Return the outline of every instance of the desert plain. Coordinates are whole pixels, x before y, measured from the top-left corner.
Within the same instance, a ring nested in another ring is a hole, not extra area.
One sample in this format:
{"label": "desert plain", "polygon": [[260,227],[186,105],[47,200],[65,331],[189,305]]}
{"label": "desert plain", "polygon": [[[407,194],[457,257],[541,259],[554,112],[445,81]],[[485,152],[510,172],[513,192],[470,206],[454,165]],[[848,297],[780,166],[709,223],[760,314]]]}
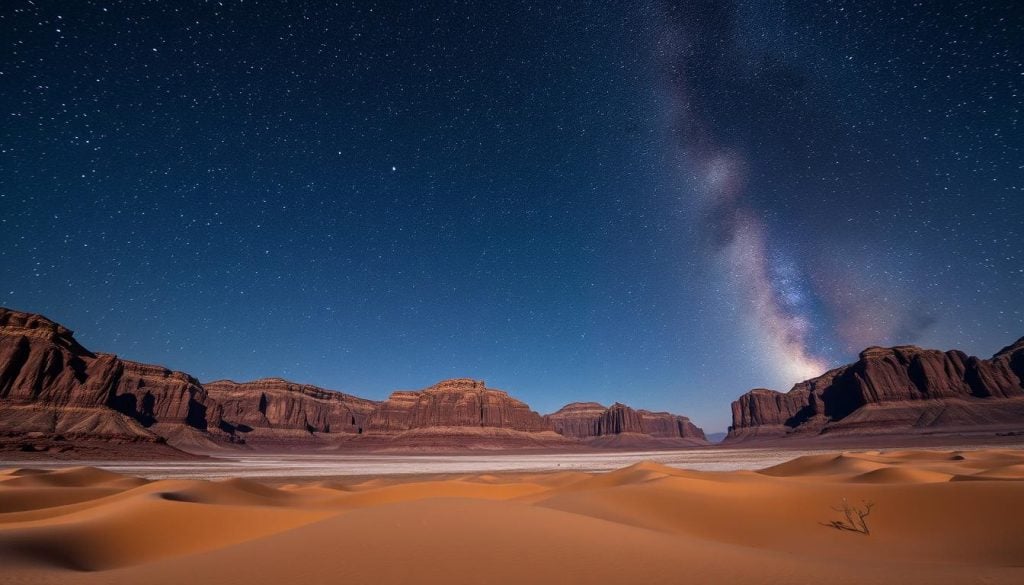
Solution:
{"label": "desert plain", "polygon": [[[1007,446],[977,448],[842,451],[702,450],[687,452],[502,456],[367,457],[335,460],[258,458],[198,463],[105,462],[104,468],[69,463],[7,467],[0,474],[0,583],[232,583],[245,584],[296,583],[922,583],[1024,583],[1024,451]],[[841,510],[845,501],[852,512],[851,519]],[[862,530],[857,512],[867,512]]]}

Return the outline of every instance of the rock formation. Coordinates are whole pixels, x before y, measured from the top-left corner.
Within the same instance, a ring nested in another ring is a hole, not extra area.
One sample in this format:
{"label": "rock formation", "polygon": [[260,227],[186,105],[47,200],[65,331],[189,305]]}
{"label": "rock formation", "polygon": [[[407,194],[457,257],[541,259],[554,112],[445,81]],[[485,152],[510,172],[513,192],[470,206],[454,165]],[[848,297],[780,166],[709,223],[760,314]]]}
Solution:
{"label": "rock formation", "polygon": [[1022,425],[1024,413],[1024,342],[1024,338],[998,352],[989,360],[971,357],[959,351],[928,350],[914,346],[872,347],[862,351],[857,362],[830,371],[816,378],[798,383],[786,394],[766,389],[754,389],[732,403],[733,424],[727,440],[732,441],[760,437],[805,436],[890,432],[913,432]]}
{"label": "rock formation", "polygon": [[[316,433],[359,433],[376,402],[326,390],[272,379],[242,384],[222,380],[205,386],[188,374],[153,365],[124,360],[110,354],[91,353],[75,341],[72,331],[42,316],[0,309],[0,433],[32,449],[34,445],[48,446],[58,436],[61,442],[102,441],[167,443],[189,449],[207,450],[234,443],[245,443],[247,436],[306,439]],[[34,441],[21,440],[30,435]]]}
{"label": "rock formation", "polygon": [[270,430],[295,431],[302,433],[340,433],[361,434],[367,425],[368,417],[379,403],[310,385],[301,385],[278,378],[267,378],[250,382],[242,383],[225,380],[205,383],[204,387],[218,407],[218,416],[222,428],[227,431],[245,434]]}
{"label": "rock formation", "polygon": [[184,374],[122,360],[112,355],[91,353],[75,341],[72,331],[42,316],[0,309],[0,433],[6,446],[12,443],[25,450],[68,449],[76,442],[100,439],[112,443],[140,443],[163,444],[167,438],[148,430],[158,414],[171,420],[186,421],[203,407],[205,393],[195,380]]}
{"label": "rock formation", "polygon": [[[166,457],[171,445],[195,452],[243,444],[250,448],[298,448],[304,445],[385,448],[421,447],[541,448],[586,445],[593,447],[643,447],[706,443],[703,432],[683,416],[635,409],[622,404],[573,403],[544,418],[505,392],[471,379],[446,380],[421,391],[396,391],[383,403],[276,378],[240,383],[224,380],[203,384],[188,374],[87,350],[76,341],[71,330],[42,316],[0,308],[0,449],[61,451],[89,445],[94,451],[110,445],[131,444],[131,451]],[[988,359],[909,346],[865,349],[856,362],[795,385],[788,393],[756,388],[732,403],[733,424],[726,440],[731,442],[759,438],[842,436],[888,433],[1024,431],[1024,337]]]}
{"label": "rock formation", "polygon": [[392,433],[413,429],[432,427],[488,427],[503,428],[526,432],[537,432],[549,430],[548,426],[540,415],[530,409],[528,405],[510,396],[504,391],[487,388],[483,381],[468,379],[454,379],[444,381],[420,391],[396,391],[370,416],[369,429],[374,432]]}
{"label": "rock formation", "polygon": [[618,402],[607,408],[600,404],[592,402],[578,402],[568,404],[558,411],[546,417],[556,432],[565,436],[581,439],[587,439],[625,434],[635,434],[668,439],[685,439],[696,444],[706,443],[706,439],[702,430],[696,426],[686,417],[665,412],[653,412],[645,410],[636,410]]}
{"label": "rock formation", "polygon": [[[684,417],[633,409],[619,403],[607,409],[599,404],[571,405],[546,418],[503,391],[489,388],[480,380],[458,379],[444,381],[422,390],[394,392],[387,401],[379,402],[276,378],[240,383],[227,380],[203,383],[185,373],[87,350],[75,341],[72,331],[44,317],[0,308],[0,448],[21,448],[27,450],[74,449],[88,443],[102,452],[103,445],[128,443],[157,445],[169,452],[169,445],[192,452],[208,452],[244,444],[245,448],[279,449],[344,447],[457,449],[462,448],[570,448],[580,446],[580,440],[631,436],[703,442],[703,433]],[[616,442],[588,444],[615,447]]]}
{"label": "rock formation", "polygon": [[74,340],[72,331],[41,316],[4,310],[0,310],[0,326],[2,333],[0,340],[0,398],[13,402],[42,402],[61,406],[88,407],[104,406],[113,394],[115,387],[114,383],[121,366],[113,356],[96,356],[81,346]]}
{"label": "rock formation", "polygon": [[209,409],[211,403],[205,390],[195,378],[182,372],[172,371],[163,367],[119,359],[115,356],[107,354],[98,354],[105,358],[112,359],[120,364],[113,395],[107,400],[106,405],[135,419],[147,428],[157,422],[169,424],[188,425],[203,430],[216,425],[217,420],[211,420]]}
{"label": "rock formation", "polygon": [[566,405],[554,413],[545,416],[555,432],[565,436],[583,439],[598,436],[599,432],[597,427],[599,419],[606,413],[607,407],[595,402],[574,402]]}

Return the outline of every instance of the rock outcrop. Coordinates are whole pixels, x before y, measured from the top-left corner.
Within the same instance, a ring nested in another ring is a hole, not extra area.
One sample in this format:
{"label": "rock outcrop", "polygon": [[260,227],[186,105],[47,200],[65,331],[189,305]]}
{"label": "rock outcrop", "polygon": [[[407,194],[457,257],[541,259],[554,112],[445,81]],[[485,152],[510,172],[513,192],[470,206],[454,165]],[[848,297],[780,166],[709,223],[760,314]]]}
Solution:
{"label": "rock outcrop", "polygon": [[86,407],[104,407],[113,395],[121,364],[111,356],[94,355],[76,342],[72,331],[41,316],[0,309],[0,399],[15,402],[30,403],[39,402],[61,406]]}
{"label": "rock outcrop", "polygon": [[89,352],[74,339],[72,331],[44,317],[0,308],[0,435],[27,449],[48,448],[58,437],[61,444],[85,441],[105,441],[109,443],[148,442],[205,450],[246,442],[246,436],[307,439],[318,433],[359,433],[376,403],[348,395],[274,379],[241,384],[223,380],[205,386],[190,375],[158,366],[120,359],[116,355]]}
{"label": "rock outcrop", "polygon": [[[607,408],[592,402],[574,410],[572,405],[544,418],[504,391],[488,388],[481,380],[449,379],[422,390],[394,392],[387,401],[377,402],[326,389],[270,378],[241,383],[225,380],[203,383],[185,373],[87,350],[75,340],[72,331],[44,317],[0,308],[0,449],[17,448],[32,451],[75,448],[89,442],[89,453],[102,453],[105,445],[148,443],[170,451],[168,445],[192,452],[208,452],[235,446],[260,449],[343,448],[401,449],[422,448],[439,450],[516,448],[531,449],[580,447],[581,440],[628,436],[654,439],[703,441],[703,434],[684,417],[633,409],[620,404]],[[149,456],[171,456],[157,449],[149,449]],[[617,447],[617,441],[589,445]]]}
{"label": "rock outcrop", "polygon": [[110,354],[97,354],[119,362],[120,370],[116,380],[114,392],[107,405],[122,413],[132,417],[146,428],[158,422],[173,425],[186,425],[202,430],[217,426],[217,421],[211,418],[211,402],[207,393],[199,381],[187,374],[158,366],[120,359]]}
{"label": "rock outcrop", "polygon": [[[27,451],[66,451],[84,442],[99,440],[111,444],[164,444],[167,438],[148,429],[157,413],[168,413],[180,420],[188,419],[190,405],[205,400],[205,394],[195,381],[183,374],[125,361],[108,354],[94,354],[83,347],[74,339],[72,331],[44,317],[0,308],[0,443]],[[133,447],[164,457],[160,449]]]}
{"label": "rock outcrop", "polygon": [[485,427],[502,428],[525,432],[539,432],[549,430],[548,426],[540,415],[530,409],[528,405],[510,396],[504,391],[487,388],[484,382],[470,379],[450,379],[419,391],[396,391],[375,410],[369,419],[369,431],[381,433],[394,433],[415,429],[434,427]]}
{"label": "rock outcrop", "polygon": [[706,443],[706,439],[702,430],[696,426],[686,417],[665,412],[653,412],[645,410],[637,410],[620,403],[615,403],[610,408],[594,402],[578,402],[568,404],[556,412],[546,417],[554,431],[565,436],[581,439],[589,439],[630,433],[658,438],[673,439],[683,439],[696,444]]}
{"label": "rock outcrop", "polygon": [[595,402],[573,402],[566,405],[554,413],[545,416],[554,431],[564,436],[582,439],[599,436],[598,422],[607,410],[605,406]]}
{"label": "rock outcrop", "polygon": [[923,349],[915,346],[872,347],[862,351],[857,362],[830,371],[816,378],[797,384],[786,394],[766,389],[753,389],[731,404],[733,422],[727,441],[760,437],[807,436],[868,433],[929,432],[952,429],[996,428],[1003,425],[1024,425],[1024,338],[998,352],[989,360],[968,356],[962,352]]}
{"label": "rock outcrop", "polygon": [[278,378],[268,378],[250,382],[240,383],[224,380],[205,383],[204,388],[217,406],[217,417],[223,430],[234,433],[259,435],[269,431],[297,431],[301,433],[338,433],[361,434],[366,427],[369,416],[379,403],[346,394],[309,385],[302,385]]}

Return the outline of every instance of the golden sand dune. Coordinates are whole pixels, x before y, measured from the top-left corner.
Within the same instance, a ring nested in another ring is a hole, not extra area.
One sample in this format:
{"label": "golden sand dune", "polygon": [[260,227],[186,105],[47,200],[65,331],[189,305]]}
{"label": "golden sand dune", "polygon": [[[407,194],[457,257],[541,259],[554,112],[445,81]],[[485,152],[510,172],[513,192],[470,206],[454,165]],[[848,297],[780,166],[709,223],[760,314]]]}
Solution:
{"label": "golden sand dune", "polygon": [[924,483],[948,481],[955,476],[947,473],[925,469],[898,467],[884,467],[853,477],[850,481],[868,483]]}
{"label": "golden sand dune", "polygon": [[[343,478],[274,487],[260,481],[142,480],[84,467],[57,471],[9,470],[0,472],[0,583],[375,583],[1024,583],[1024,451],[995,450],[962,452],[865,452],[806,456],[757,472],[695,472],[645,462],[603,475],[578,472],[468,475],[453,477],[347,481]],[[833,508],[845,501],[855,508],[873,504],[866,519],[870,535],[834,527],[847,517]]]}
{"label": "golden sand dune", "polygon": [[87,467],[73,467],[48,472],[40,470],[28,469],[19,469],[11,470],[0,476],[0,480],[4,487],[73,487],[77,488],[103,486],[113,484],[122,485],[144,481],[133,478],[129,478],[113,473],[99,469]]}

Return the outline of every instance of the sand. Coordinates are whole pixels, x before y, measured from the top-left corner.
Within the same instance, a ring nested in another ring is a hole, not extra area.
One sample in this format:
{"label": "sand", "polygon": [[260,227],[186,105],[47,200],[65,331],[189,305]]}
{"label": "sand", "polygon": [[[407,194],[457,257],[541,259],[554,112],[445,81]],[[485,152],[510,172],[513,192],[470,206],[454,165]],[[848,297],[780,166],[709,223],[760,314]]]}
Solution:
{"label": "sand", "polygon": [[[969,451],[838,452],[807,455],[757,471],[692,471],[644,461],[609,473],[567,472],[520,472],[396,478],[269,481],[236,478],[221,480],[171,479],[147,480],[87,467],[50,470],[10,469],[0,471],[0,583],[233,583],[253,585],[275,583],[829,583],[1024,583],[1024,451],[1007,448]],[[832,509],[844,500],[857,507],[872,502],[868,535],[829,526],[845,515]]]}

